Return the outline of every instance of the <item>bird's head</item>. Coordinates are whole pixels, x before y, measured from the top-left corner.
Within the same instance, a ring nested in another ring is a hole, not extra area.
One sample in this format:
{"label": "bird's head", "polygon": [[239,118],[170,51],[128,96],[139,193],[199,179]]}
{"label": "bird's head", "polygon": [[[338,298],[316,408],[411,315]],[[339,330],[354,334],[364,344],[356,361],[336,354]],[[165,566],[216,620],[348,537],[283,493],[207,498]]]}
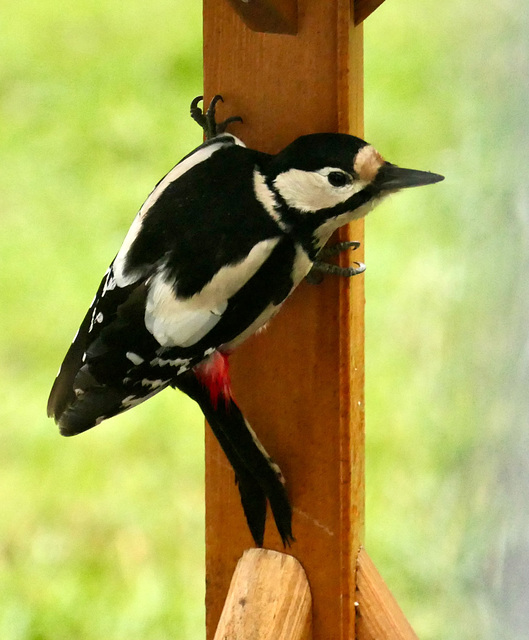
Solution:
{"label": "bird's head", "polygon": [[386,196],[401,189],[430,184],[443,180],[443,176],[428,172],[402,168],[388,162],[370,145],[359,138],[344,134],[321,133],[301,136],[273,158],[267,170],[267,184],[274,192],[279,204],[283,221],[295,227],[301,224],[305,228],[310,227],[317,245],[323,244],[335,229],[355,219],[363,217]]}

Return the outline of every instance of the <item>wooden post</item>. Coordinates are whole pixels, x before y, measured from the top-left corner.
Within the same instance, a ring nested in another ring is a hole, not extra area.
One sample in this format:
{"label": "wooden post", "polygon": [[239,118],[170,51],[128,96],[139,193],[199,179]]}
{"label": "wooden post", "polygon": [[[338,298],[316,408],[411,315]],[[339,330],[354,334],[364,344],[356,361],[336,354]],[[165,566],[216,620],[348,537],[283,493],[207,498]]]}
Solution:
{"label": "wooden post", "polygon": [[[355,561],[362,537],[364,517],[364,432],[363,275],[350,280],[329,277],[319,286],[302,283],[267,331],[249,340],[231,357],[235,398],[261,440],[283,471],[294,511],[293,529],[296,540],[291,550],[306,570],[313,595],[313,636],[315,640],[352,640],[355,632]],[[350,0],[298,0],[296,35],[262,33],[250,30],[227,0],[204,0],[204,62],[206,103],[216,92],[224,95],[225,105],[219,105],[219,118],[240,114],[245,122],[230,129],[250,147],[275,153],[300,135],[315,132],[346,132],[363,135],[362,52],[362,27],[354,27]],[[207,637],[212,640],[238,557],[253,544],[242,512],[232,470],[212,435],[206,431],[206,604]],[[283,550],[272,520],[268,519],[265,547]],[[363,225],[358,223],[340,231],[340,239],[363,240]]]}

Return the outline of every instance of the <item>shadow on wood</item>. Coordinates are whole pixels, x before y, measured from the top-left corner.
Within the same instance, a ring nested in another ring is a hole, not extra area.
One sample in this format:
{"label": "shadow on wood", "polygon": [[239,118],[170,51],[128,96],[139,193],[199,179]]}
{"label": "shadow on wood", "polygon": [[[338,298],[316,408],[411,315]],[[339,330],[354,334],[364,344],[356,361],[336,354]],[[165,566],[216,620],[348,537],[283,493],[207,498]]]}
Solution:
{"label": "shadow on wood", "polygon": [[269,33],[297,34],[297,0],[227,0],[249,28],[255,31]]}
{"label": "shadow on wood", "polygon": [[376,9],[385,1],[383,0],[354,0],[354,21],[355,25],[359,25]]}

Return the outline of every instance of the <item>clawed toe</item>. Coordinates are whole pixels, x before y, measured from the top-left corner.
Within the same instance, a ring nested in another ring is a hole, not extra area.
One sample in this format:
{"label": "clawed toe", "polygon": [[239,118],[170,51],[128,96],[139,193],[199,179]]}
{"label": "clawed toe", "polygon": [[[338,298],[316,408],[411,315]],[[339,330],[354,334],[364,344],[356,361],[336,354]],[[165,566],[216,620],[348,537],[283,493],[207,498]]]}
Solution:
{"label": "clawed toe", "polygon": [[220,134],[224,133],[229,125],[234,122],[244,122],[240,116],[232,116],[219,123],[216,122],[216,104],[224,99],[218,94],[213,97],[205,114],[202,109],[198,106],[199,102],[203,100],[203,96],[197,96],[192,102],[190,108],[191,117],[197,122],[204,132],[206,140],[211,139]]}
{"label": "clawed toe", "polygon": [[319,259],[332,257],[340,253],[349,249],[353,250],[357,250],[361,245],[361,243],[357,241],[345,241],[327,245],[321,249],[318,255]]}
{"label": "clawed toe", "polygon": [[319,251],[318,255],[318,259],[314,261],[312,268],[308,275],[306,276],[306,280],[311,284],[321,284],[324,274],[334,275],[342,277],[350,277],[361,274],[366,270],[366,266],[362,262],[354,261],[354,266],[344,267],[326,262],[323,259],[335,256],[342,252],[350,249],[355,250],[359,248],[361,243],[357,241],[345,241],[326,246]]}
{"label": "clawed toe", "polygon": [[[334,275],[344,277],[351,277],[363,273],[366,269],[365,263],[355,262],[355,266],[347,267],[342,267],[338,265],[317,261],[315,261],[312,268],[307,277],[311,276],[313,270],[322,274]],[[321,278],[318,282],[317,275],[308,280],[312,283],[317,283],[321,282]]]}

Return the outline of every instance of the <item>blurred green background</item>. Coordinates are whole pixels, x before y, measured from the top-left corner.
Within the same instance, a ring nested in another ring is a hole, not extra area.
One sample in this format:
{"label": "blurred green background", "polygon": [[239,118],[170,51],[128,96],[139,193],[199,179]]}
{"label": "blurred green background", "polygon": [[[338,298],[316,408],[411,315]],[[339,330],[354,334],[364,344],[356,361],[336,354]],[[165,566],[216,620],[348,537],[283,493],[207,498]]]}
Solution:
{"label": "blurred green background", "polygon": [[[0,637],[4,640],[203,639],[203,427],[200,415],[189,400],[170,391],[76,439],[62,439],[45,413],[47,395],[58,366],[96,288],[135,213],[154,183],[187,151],[200,142],[200,133],[187,116],[190,98],[201,93],[201,3],[154,0],[147,4],[81,0],[66,7],[49,0],[20,0],[2,8],[0,18],[0,289],[1,293],[0,358]],[[402,194],[380,207],[367,221],[367,547],[422,640],[529,639],[529,564],[528,343],[528,186],[529,18],[521,0],[484,3],[424,0],[388,0],[366,24],[366,138],[394,163],[441,172],[448,178],[441,186]]]}

